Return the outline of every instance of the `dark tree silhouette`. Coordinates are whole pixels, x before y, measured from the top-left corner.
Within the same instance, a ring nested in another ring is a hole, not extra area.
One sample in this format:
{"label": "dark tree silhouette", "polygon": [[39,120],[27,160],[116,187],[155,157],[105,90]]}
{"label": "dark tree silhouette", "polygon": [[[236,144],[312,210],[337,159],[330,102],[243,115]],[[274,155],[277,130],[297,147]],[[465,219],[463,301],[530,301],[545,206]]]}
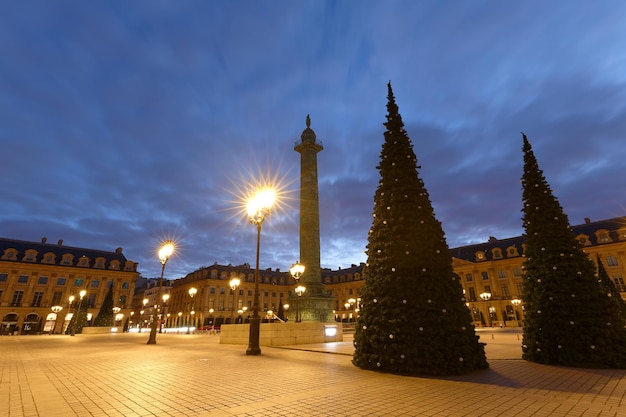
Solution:
{"label": "dark tree silhouette", "polygon": [[610,295],[610,291],[604,288],[596,272],[595,266],[573,234],[568,218],[549,186],[538,164],[529,142],[523,133],[524,170],[522,178],[525,239],[523,287],[525,310],[523,345],[523,358],[530,361],[547,364],[581,367],[622,367],[626,366],[625,336],[623,316]]}
{"label": "dark tree silhouette", "polygon": [[113,296],[113,286],[114,285],[110,284],[108,290],[98,314],[93,323],[93,327],[112,327],[114,324],[114,316],[113,309],[114,305]]}
{"label": "dark tree silhouette", "polygon": [[388,86],[388,112],[379,168],[381,179],[374,198],[373,223],[369,234],[367,250],[368,260],[363,270],[364,284],[361,294],[361,307],[354,338],[355,350],[352,363],[361,368],[400,374],[456,375],[488,367],[483,344],[479,342],[464,297],[459,277],[453,272],[452,261],[441,224],[435,217],[429,195],[418,173],[417,160],[397,107],[390,83]]}

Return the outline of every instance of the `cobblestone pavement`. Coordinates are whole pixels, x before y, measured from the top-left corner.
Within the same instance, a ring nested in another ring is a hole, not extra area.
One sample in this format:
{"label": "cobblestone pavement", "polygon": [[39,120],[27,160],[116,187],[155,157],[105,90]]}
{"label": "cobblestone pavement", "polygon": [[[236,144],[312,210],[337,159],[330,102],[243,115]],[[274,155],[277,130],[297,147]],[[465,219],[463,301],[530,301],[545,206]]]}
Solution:
{"label": "cobblestone pavement", "polygon": [[281,348],[263,347],[261,356],[245,356],[246,345],[219,345],[219,335],[158,334],[156,345],[146,345],[148,334],[5,336],[0,339],[0,416],[18,417],[25,416],[61,417],[78,416],[410,416],[626,416],[626,371],[565,368],[534,364],[521,360],[520,333],[508,329],[478,330],[486,347],[490,368],[459,377],[405,377],[362,370],[351,364],[352,345],[350,336],[343,342]]}

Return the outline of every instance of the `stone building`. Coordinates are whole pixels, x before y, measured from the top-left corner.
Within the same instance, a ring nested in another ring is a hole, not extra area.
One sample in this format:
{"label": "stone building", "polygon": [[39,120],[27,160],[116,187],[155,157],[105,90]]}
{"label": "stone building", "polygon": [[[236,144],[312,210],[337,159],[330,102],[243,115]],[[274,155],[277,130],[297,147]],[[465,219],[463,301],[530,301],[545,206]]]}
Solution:
{"label": "stone building", "polygon": [[[61,333],[67,325],[80,300],[80,290],[86,290],[82,302],[88,304],[88,321],[97,315],[110,285],[113,286],[114,303],[121,309],[116,316],[116,324],[120,326],[125,325],[129,317],[135,285],[138,275],[136,263],[125,258],[121,247],[112,252],[92,249],[64,246],[61,239],[55,244],[47,243],[47,238],[42,238],[40,242],[30,242],[4,238],[0,238],[0,317],[2,321],[0,328],[0,334],[18,334]],[[74,297],[70,304],[70,296]]]}

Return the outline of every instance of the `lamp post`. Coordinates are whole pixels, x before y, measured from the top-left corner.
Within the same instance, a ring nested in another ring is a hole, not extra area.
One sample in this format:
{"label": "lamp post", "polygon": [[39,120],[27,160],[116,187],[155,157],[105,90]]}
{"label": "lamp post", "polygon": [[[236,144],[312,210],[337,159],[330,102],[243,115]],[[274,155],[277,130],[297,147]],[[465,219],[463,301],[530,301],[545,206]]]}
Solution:
{"label": "lamp post", "polygon": [[296,321],[297,323],[301,322],[300,303],[300,298],[304,293],[307,289],[302,285],[298,285],[295,289],[295,291],[298,297],[297,302],[296,317]]}
{"label": "lamp post", "polygon": [[52,312],[55,313],[55,318],[54,325],[50,333],[53,335],[56,329],[60,311],[62,311],[63,307],[59,305],[56,305],[51,307]]}
{"label": "lamp post", "polygon": [[182,313],[180,310],[177,315],[178,315],[178,326],[177,324],[178,329],[177,332],[179,331],[182,326],[181,321],[182,323]]}
{"label": "lamp post", "polygon": [[512,299],[511,302],[513,304],[514,308],[514,312],[515,314],[517,327],[520,327],[518,311],[518,307],[521,303],[521,300],[516,298],[514,299]]}
{"label": "lamp post", "polygon": [[229,281],[229,285],[232,293],[233,295],[233,307],[231,311],[231,324],[233,319],[235,308],[236,310],[235,303],[235,292],[240,284],[240,282],[241,282],[239,278],[234,277]]}
{"label": "lamp post", "polygon": [[76,316],[72,328],[71,332],[71,336],[75,336],[75,333],[78,322],[83,299],[86,294],[86,290],[81,290],[79,294],[80,298],[79,303],[76,310]]}
{"label": "lamp post", "polygon": [[129,323],[128,330],[130,333],[130,330],[133,326],[134,323],[133,320],[135,312],[133,311],[130,312]]}
{"label": "lamp post", "polygon": [[114,316],[114,327],[118,326],[117,325],[118,318],[117,316],[121,309],[120,307],[113,307],[112,309]]}
{"label": "lamp post", "polygon": [[249,199],[246,206],[249,221],[256,226],[257,230],[256,260],[254,293],[253,302],[253,314],[250,320],[249,341],[249,345],[246,352],[247,355],[261,355],[261,350],[259,344],[261,319],[259,315],[259,268],[260,246],[260,240],[262,225],[266,217],[269,215],[275,199],[275,193],[272,189],[266,188],[260,190]]}
{"label": "lamp post", "polygon": [[[195,311],[194,312],[193,298],[197,292],[197,288],[193,287],[188,290],[188,292],[191,298],[191,305],[190,316],[189,321],[192,321],[194,317]],[[190,334],[190,322],[188,322],[187,325],[187,334]]]}
{"label": "lamp post", "polygon": [[163,331],[164,324],[163,321],[166,320],[166,312],[167,302],[170,296],[168,293],[162,295],[163,305],[163,310],[162,317],[163,319],[159,327],[159,333],[162,333]]}
{"label": "lamp post", "polygon": [[[297,261],[290,267],[289,271],[291,275],[298,284],[300,278],[305,270],[305,266],[298,261]],[[301,322],[300,313],[299,315],[300,305],[300,301],[299,299],[302,294],[298,294],[298,297],[296,305],[296,316],[295,323]],[[296,294],[297,292],[297,287],[296,288]]]}
{"label": "lamp post", "polygon": [[[491,298],[492,294],[489,292],[484,292],[479,295],[481,299],[488,302]],[[488,303],[488,310],[487,308],[489,319],[489,327],[493,326],[492,325],[492,316],[491,305],[490,307]]]}
{"label": "lamp post", "polygon": [[[174,251],[174,244],[172,241],[168,241],[158,250],[158,255],[162,268],[156,300],[156,303],[159,303],[161,296],[162,286],[165,266],[170,257]],[[149,338],[146,344],[156,344],[157,323],[158,319],[158,307],[156,304],[154,308],[156,310],[153,316],[153,320],[151,324],[151,329]]]}

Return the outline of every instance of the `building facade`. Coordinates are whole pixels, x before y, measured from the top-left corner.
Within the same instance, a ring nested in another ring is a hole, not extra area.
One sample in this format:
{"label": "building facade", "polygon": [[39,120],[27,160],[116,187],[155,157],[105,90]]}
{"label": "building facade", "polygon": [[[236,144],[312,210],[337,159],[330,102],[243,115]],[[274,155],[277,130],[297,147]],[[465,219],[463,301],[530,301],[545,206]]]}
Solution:
{"label": "building facade", "polygon": [[[522,266],[524,259],[524,236],[520,236],[501,240],[491,237],[487,242],[450,249],[453,259],[453,269],[461,278],[467,304],[476,326],[518,327],[523,325]],[[572,227],[573,233],[595,263],[598,254],[609,276],[622,296],[626,301],[626,216],[594,222],[585,218],[585,223]],[[364,283],[361,274],[364,264],[343,270],[333,271],[327,270],[323,271],[323,280],[326,288],[331,289],[336,300],[335,319],[350,321],[357,314],[358,302],[351,301],[357,299]]]}
{"label": "building facade", "polygon": [[[18,334],[63,333],[79,303],[88,303],[88,322],[97,315],[106,295],[108,288],[112,286],[115,306],[120,309],[115,316],[116,324],[123,327],[128,321],[135,285],[138,275],[136,263],[125,258],[120,247],[113,252],[65,246],[61,239],[55,244],[47,243],[47,238],[42,238],[41,242],[32,242],[0,238],[0,317],[2,321],[0,328],[0,334]],[[85,293],[81,300],[80,293],[83,289]]]}

